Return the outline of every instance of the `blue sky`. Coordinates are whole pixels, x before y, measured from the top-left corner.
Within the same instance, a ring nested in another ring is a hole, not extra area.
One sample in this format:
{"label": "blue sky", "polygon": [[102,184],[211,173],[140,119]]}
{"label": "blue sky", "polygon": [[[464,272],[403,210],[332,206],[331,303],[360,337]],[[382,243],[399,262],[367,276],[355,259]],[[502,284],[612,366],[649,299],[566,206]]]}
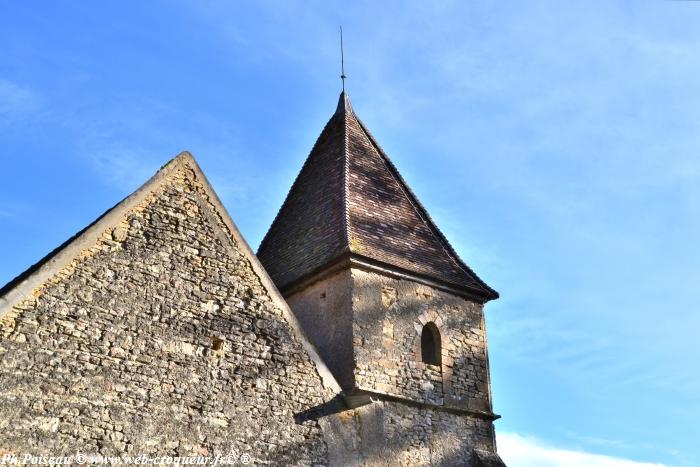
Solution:
{"label": "blue sky", "polygon": [[700,464],[700,309],[700,26],[700,2],[617,1],[521,2],[221,2],[201,1],[39,2],[7,1],[0,3],[0,159],[3,169],[0,199],[0,283],[6,282],[139,186],[167,160],[184,149],[192,151],[250,244],[256,248],[314,141],[334,109],[339,91],[338,24],[344,24],[348,86],[353,105],[468,264],[503,295],[487,307],[492,378],[500,451],[510,466],[691,466]]}

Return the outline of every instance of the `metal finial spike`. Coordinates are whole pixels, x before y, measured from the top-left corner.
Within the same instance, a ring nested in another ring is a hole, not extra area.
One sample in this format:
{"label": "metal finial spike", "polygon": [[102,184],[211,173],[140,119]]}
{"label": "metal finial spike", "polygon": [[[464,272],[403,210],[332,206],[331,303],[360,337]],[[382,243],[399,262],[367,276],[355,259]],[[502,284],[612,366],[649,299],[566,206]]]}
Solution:
{"label": "metal finial spike", "polygon": [[341,73],[342,87],[343,93],[345,90],[345,82],[346,76],[344,72],[344,58],[343,39],[343,35],[342,26],[340,26],[340,38],[341,60]]}

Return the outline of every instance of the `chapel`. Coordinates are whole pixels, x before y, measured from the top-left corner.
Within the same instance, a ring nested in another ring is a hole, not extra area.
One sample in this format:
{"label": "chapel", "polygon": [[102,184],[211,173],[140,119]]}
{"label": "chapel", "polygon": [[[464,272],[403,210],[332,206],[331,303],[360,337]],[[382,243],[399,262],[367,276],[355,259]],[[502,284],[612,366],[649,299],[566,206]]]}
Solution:
{"label": "chapel", "polygon": [[354,110],[344,90],[255,255],[191,154],[185,151],[167,163],[144,185],[0,289],[0,452],[16,454],[71,455],[79,452],[110,456],[233,456],[252,465],[407,466],[505,466],[497,453],[492,402],[484,305],[499,296],[458,255]]}

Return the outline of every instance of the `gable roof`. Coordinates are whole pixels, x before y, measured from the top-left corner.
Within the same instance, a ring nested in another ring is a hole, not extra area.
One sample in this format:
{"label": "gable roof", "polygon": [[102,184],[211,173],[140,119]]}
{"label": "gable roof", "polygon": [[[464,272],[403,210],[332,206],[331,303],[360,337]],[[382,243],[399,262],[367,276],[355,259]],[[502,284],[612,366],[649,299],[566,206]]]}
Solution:
{"label": "gable roof", "polygon": [[284,292],[342,257],[363,259],[412,275],[429,279],[480,297],[485,301],[498,298],[498,293],[481,280],[460,258],[401,176],[396,168],[352,109],[348,96],[342,92],[337,109],[323,130],[258,250],[258,256],[277,286]]}
{"label": "gable roof", "polygon": [[341,388],[303,331],[299,323],[286,302],[243,237],[192,155],[185,151],[167,163],[149,180],[137,190],[107,211],[94,221],[0,289],[0,320],[24,299],[30,296],[46,282],[62,270],[87,249],[93,246],[107,229],[117,226],[122,218],[128,213],[139,206],[148,196],[162,186],[180,168],[184,166],[193,171],[194,175],[201,183],[209,200],[219,215],[240,251],[248,261],[273,302],[281,311],[283,316],[311,359],[323,381],[324,387],[340,394]]}

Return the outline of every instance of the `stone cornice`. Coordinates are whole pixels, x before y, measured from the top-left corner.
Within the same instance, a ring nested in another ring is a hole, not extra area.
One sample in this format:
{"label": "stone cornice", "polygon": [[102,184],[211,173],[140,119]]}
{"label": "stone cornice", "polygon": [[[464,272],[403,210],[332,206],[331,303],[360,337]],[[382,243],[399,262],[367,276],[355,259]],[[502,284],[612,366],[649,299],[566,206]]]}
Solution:
{"label": "stone cornice", "polygon": [[428,402],[420,401],[375,390],[359,388],[342,391],[342,396],[349,408],[354,408],[359,407],[370,403],[377,400],[396,402],[402,403],[413,406],[426,408],[480,418],[485,420],[494,421],[502,417],[490,411],[484,411],[466,408],[448,404],[442,405]]}
{"label": "stone cornice", "polygon": [[324,279],[344,269],[356,268],[400,279],[408,280],[427,285],[443,291],[484,304],[491,299],[475,289],[469,289],[462,287],[457,287],[451,284],[409,271],[377,260],[353,253],[346,252],[321,268],[284,287],[280,290],[284,296],[288,297],[306,288],[314,283]]}

